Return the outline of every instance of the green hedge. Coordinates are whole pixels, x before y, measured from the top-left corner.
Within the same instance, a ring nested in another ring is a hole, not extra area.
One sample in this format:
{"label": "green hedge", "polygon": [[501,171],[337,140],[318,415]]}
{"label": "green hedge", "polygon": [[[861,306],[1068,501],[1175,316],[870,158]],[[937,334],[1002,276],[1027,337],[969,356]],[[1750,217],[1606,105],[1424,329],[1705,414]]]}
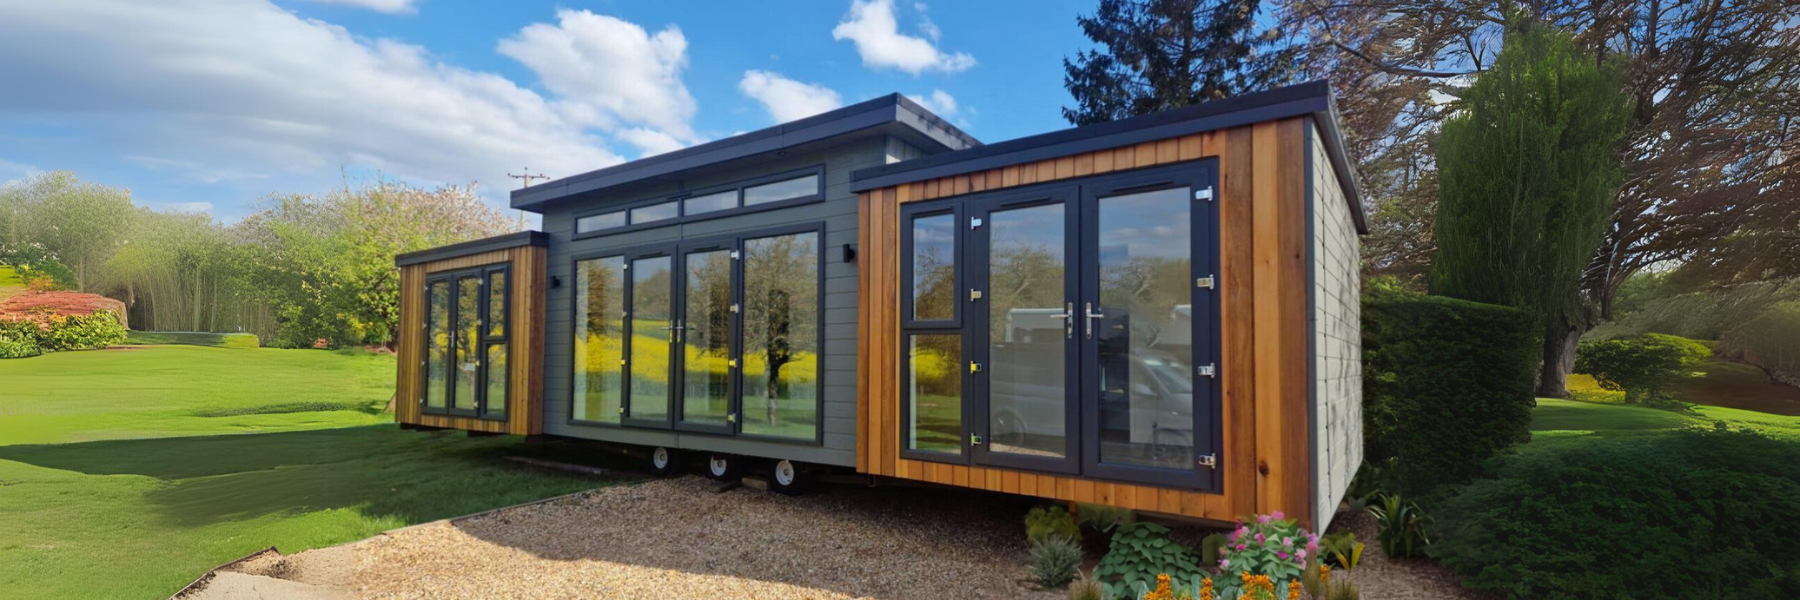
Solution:
{"label": "green hedge", "polygon": [[1689,431],[1667,435],[1568,446],[1563,449],[1528,452],[1507,460],[1497,479],[1475,482],[1444,503],[1433,517],[1446,528],[1426,552],[1457,571],[1466,587],[1503,593],[1514,599],[1800,598],[1800,445],[1745,432]]}
{"label": "green hedge", "polygon": [[1411,293],[1383,292],[1363,298],[1365,457],[1383,467],[1384,487],[1409,497],[1430,500],[1445,486],[1468,482],[1483,473],[1488,459],[1529,438],[1534,383],[1541,354],[1539,318],[1521,309]]}
{"label": "green hedge", "polygon": [[17,358],[23,358],[41,355],[43,351],[38,339],[40,335],[39,327],[33,323],[26,321],[0,320],[0,359]]}
{"label": "green hedge", "polygon": [[111,311],[98,311],[88,315],[67,316],[55,315],[48,318],[47,327],[30,321],[18,320],[0,321],[0,358],[19,358],[39,355],[44,352],[98,349],[123,341],[127,336],[128,330]]}
{"label": "green hedge", "polygon": [[1636,404],[1672,404],[1676,402],[1666,389],[1673,383],[1689,376],[1696,367],[1713,354],[1705,344],[1677,336],[1653,333],[1634,336],[1600,340],[1588,340],[1580,343],[1573,372],[1592,376],[1603,389],[1625,392],[1625,402]]}
{"label": "green hedge", "polygon": [[1773,306],[1755,318],[1726,333],[1720,344],[1721,354],[1761,367],[1777,378],[1792,385],[1800,385],[1800,302],[1789,302]]}

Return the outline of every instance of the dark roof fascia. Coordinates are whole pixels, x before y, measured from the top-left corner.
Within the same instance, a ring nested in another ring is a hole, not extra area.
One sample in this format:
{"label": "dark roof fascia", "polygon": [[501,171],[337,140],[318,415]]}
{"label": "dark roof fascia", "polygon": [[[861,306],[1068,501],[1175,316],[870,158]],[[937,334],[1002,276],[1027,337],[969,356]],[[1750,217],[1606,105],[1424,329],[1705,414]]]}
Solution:
{"label": "dark roof fascia", "polygon": [[1080,153],[1306,115],[1316,115],[1325,132],[1326,148],[1350,205],[1358,231],[1367,234],[1360,190],[1346,156],[1328,81],[1320,80],[1126,119],[1068,129],[859,170],[852,174],[851,191],[858,192],[1071,155]]}
{"label": "dark roof fascia", "polygon": [[540,231],[522,231],[513,233],[395,255],[395,266],[405,266],[454,258],[487,252],[525,246],[547,247],[549,240],[548,234]]}
{"label": "dark roof fascia", "polygon": [[957,150],[980,145],[979,141],[898,93],[885,96],[791,122],[695,146],[544,183],[511,192],[511,208],[541,212],[549,204],[567,197],[668,176],[680,172],[753,157],[872,128],[901,125],[892,132],[916,144],[938,146],[927,151]]}

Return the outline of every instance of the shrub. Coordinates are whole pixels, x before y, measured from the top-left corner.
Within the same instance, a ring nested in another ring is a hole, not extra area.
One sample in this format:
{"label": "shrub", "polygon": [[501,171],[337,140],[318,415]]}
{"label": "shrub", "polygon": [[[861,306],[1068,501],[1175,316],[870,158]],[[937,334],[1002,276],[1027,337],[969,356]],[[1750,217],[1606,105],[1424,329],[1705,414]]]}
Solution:
{"label": "shrub", "polygon": [[128,332],[117,316],[108,311],[97,311],[88,315],[55,315],[50,317],[40,340],[45,351],[57,351],[99,349],[124,340]]}
{"label": "shrub", "polygon": [[1636,598],[1680,590],[1683,597],[1800,598],[1800,478],[1800,445],[1747,432],[1693,430],[1651,437],[1622,439],[1536,451],[1507,460],[1496,479],[1475,482],[1447,501],[1436,513],[1442,533],[1426,553],[1455,569],[1467,587],[1502,592],[1513,598],[1576,599]]}
{"label": "shrub", "polygon": [[1575,365],[1575,372],[1592,375],[1600,386],[1606,389],[1625,392],[1625,402],[1636,404],[1666,404],[1673,401],[1666,390],[1669,384],[1690,374],[1693,368],[1712,355],[1709,349],[1700,343],[1676,336],[1649,333],[1625,338],[1585,341],[1580,344]]}
{"label": "shrub", "polygon": [[1272,514],[1257,516],[1251,523],[1242,523],[1228,537],[1229,543],[1224,549],[1217,565],[1224,576],[1220,587],[1227,591],[1236,591],[1241,582],[1231,575],[1247,574],[1267,577],[1274,585],[1284,588],[1289,582],[1298,581],[1308,565],[1318,554],[1318,536],[1309,533],[1294,520],[1286,519],[1282,512],[1277,511]]}
{"label": "shrub", "polygon": [[23,243],[15,245],[0,244],[0,264],[9,265],[15,269],[17,276],[32,290],[64,290],[77,288],[75,273],[56,259],[55,255],[47,250],[43,245],[34,243]]}
{"label": "shrub", "polygon": [[1100,504],[1078,503],[1077,507],[1078,523],[1109,535],[1116,526],[1136,522],[1136,512],[1130,509],[1121,508]]}
{"label": "shrub", "polygon": [[1535,316],[1521,309],[1405,293],[1381,293],[1364,297],[1362,338],[1365,355],[1364,398],[1365,456],[1374,464],[1383,465],[1384,486],[1419,499],[1434,498],[1440,487],[1467,482],[1483,474],[1488,459],[1528,439],[1531,410],[1535,404],[1533,389],[1542,352],[1538,337],[1542,328]]}
{"label": "shrub", "polygon": [[1078,545],[1081,541],[1081,535],[1073,517],[1061,506],[1052,505],[1048,507],[1038,507],[1030,510],[1026,518],[1026,530],[1028,542],[1037,543],[1049,537],[1061,537]]}
{"label": "shrub", "polygon": [[38,327],[33,323],[26,321],[0,320],[0,359],[15,358],[23,358],[41,355],[42,351],[39,341],[40,332]]}
{"label": "shrub", "polygon": [[1069,583],[1076,575],[1083,558],[1082,549],[1073,541],[1059,535],[1048,535],[1030,543],[1029,555],[1032,574],[1037,583],[1047,588],[1055,588]]}
{"label": "shrub", "polygon": [[1110,596],[1106,594],[1104,587],[1087,573],[1079,573],[1079,575],[1069,588],[1068,600],[1109,600]]}
{"label": "shrub", "polygon": [[1151,523],[1120,524],[1114,531],[1109,550],[1095,569],[1095,578],[1101,581],[1108,592],[1116,597],[1135,597],[1140,586],[1153,586],[1158,574],[1167,574],[1181,581],[1196,580],[1201,574],[1192,550],[1168,538],[1169,528]]}
{"label": "shrub", "polygon": [[1379,529],[1378,538],[1384,553],[1392,558],[1408,558],[1416,556],[1421,550],[1430,544],[1425,528],[1426,519],[1421,509],[1414,503],[1407,502],[1398,494],[1382,495],[1377,504],[1369,507],[1369,511],[1376,519]]}
{"label": "shrub", "polygon": [[1353,569],[1360,563],[1360,556],[1366,545],[1356,540],[1355,532],[1347,531],[1325,535],[1320,543],[1321,548],[1320,557],[1325,563],[1346,569]]}
{"label": "shrub", "polygon": [[1346,580],[1330,586],[1330,590],[1327,599],[1330,600],[1360,600],[1360,591],[1354,583]]}

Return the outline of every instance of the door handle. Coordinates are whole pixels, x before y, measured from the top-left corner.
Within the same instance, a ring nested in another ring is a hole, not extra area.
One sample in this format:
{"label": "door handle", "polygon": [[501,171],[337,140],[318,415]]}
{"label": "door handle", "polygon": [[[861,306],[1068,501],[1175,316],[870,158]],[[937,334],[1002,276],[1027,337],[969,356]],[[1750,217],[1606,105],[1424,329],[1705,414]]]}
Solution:
{"label": "door handle", "polygon": [[1094,321],[1103,318],[1104,314],[1095,312],[1094,307],[1092,302],[1086,302],[1084,306],[1085,335],[1087,339],[1093,339],[1094,333]]}
{"label": "door handle", "polygon": [[1064,320],[1065,330],[1065,337],[1068,339],[1073,339],[1075,310],[1072,302],[1065,302],[1064,313],[1054,314],[1050,317]]}

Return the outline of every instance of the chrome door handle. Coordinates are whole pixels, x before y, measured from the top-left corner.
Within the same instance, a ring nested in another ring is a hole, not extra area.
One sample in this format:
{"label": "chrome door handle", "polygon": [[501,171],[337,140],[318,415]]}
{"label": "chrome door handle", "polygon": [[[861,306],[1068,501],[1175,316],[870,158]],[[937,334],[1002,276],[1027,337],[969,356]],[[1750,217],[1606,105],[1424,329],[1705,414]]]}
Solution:
{"label": "chrome door handle", "polygon": [[1065,328],[1065,337],[1069,339],[1073,339],[1075,310],[1072,303],[1065,303],[1065,308],[1063,313],[1054,314],[1050,317],[1064,320]]}
{"label": "chrome door handle", "polygon": [[1093,302],[1084,303],[1085,335],[1087,339],[1093,339],[1094,329],[1094,321],[1103,318],[1103,314],[1094,312]]}

